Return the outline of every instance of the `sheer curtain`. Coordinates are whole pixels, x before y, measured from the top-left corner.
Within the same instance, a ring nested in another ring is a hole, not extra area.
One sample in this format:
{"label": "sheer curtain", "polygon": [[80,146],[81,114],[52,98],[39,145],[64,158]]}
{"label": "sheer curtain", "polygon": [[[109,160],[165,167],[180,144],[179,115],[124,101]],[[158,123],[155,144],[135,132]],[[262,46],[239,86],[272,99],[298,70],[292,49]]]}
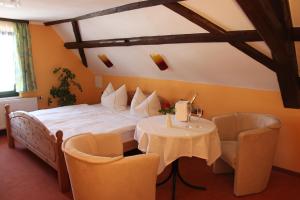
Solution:
{"label": "sheer curtain", "polygon": [[1,79],[0,88],[0,92],[14,91],[15,89],[16,78],[15,75],[15,69],[16,69],[19,62],[18,61],[18,56],[15,37],[14,28],[15,24],[10,22],[1,22],[0,20],[0,81]]}

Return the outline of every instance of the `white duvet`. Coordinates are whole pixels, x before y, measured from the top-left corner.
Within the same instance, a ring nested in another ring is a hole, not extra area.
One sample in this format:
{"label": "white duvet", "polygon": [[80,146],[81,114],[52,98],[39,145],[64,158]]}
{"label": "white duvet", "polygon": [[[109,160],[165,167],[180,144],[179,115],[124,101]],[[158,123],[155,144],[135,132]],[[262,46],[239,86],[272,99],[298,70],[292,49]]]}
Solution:
{"label": "white duvet", "polygon": [[131,115],[129,109],[122,111],[116,111],[105,107],[100,104],[93,105],[81,104],[80,105],[68,106],[50,109],[47,109],[29,112],[37,118],[54,134],[57,130],[62,130],[64,134],[64,139],[78,134],[83,133],[90,132],[95,134],[99,133],[116,132],[120,133],[122,136],[123,142],[133,140],[134,131],[137,123],[141,118]]}

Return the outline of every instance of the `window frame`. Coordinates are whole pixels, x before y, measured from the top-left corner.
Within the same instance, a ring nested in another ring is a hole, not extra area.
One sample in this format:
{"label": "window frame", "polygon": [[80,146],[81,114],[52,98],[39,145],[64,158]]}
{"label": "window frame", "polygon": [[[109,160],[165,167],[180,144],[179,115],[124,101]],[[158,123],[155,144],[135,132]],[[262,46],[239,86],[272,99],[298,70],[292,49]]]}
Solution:
{"label": "window frame", "polygon": [[13,97],[19,96],[19,92],[16,91],[16,86],[15,86],[13,91],[6,91],[0,92],[0,98]]}
{"label": "window frame", "polygon": [[0,92],[0,98],[12,97],[16,97],[19,96],[19,93],[15,91],[9,91],[5,92]]}

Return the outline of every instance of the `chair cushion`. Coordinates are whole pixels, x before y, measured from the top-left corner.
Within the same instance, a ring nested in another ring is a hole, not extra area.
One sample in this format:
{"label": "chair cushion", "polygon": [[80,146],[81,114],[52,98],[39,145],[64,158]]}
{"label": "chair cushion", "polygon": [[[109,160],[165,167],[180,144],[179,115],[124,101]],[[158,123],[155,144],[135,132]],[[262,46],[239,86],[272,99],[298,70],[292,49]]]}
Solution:
{"label": "chair cushion", "polygon": [[237,150],[238,142],[236,141],[222,141],[221,143],[222,153],[221,158],[225,161],[231,166],[232,166],[234,169],[236,164]]}

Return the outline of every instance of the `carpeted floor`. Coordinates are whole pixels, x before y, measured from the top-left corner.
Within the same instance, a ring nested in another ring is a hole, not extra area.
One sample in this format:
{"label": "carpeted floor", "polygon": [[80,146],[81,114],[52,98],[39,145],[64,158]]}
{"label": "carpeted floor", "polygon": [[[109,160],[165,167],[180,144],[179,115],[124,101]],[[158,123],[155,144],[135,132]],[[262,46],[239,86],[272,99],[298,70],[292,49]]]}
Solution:
{"label": "carpeted floor", "polygon": [[[27,150],[21,148],[9,149],[7,146],[5,137],[0,136],[0,200],[69,200],[73,198],[71,193],[62,194],[58,190],[56,175],[55,171]],[[233,175],[214,175],[210,169],[202,159],[181,158],[180,162],[180,166],[183,176],[191,182],[206,186],[208,191],[199,191],[188,188],[178,181],[176,198],[179,200],[194,200],[198,199],[213,200],[233,200],[237,199],[246,200],[297,200],[300,196],[300,176],[291,176],[278,171],[273,171],[268,189],[264,192],[260,194],[237,198],[233,194]],[[170,182],[157,188],[157,200],[171,199],[171,183]],[[167,176],[168,170],[162,174]]]}

